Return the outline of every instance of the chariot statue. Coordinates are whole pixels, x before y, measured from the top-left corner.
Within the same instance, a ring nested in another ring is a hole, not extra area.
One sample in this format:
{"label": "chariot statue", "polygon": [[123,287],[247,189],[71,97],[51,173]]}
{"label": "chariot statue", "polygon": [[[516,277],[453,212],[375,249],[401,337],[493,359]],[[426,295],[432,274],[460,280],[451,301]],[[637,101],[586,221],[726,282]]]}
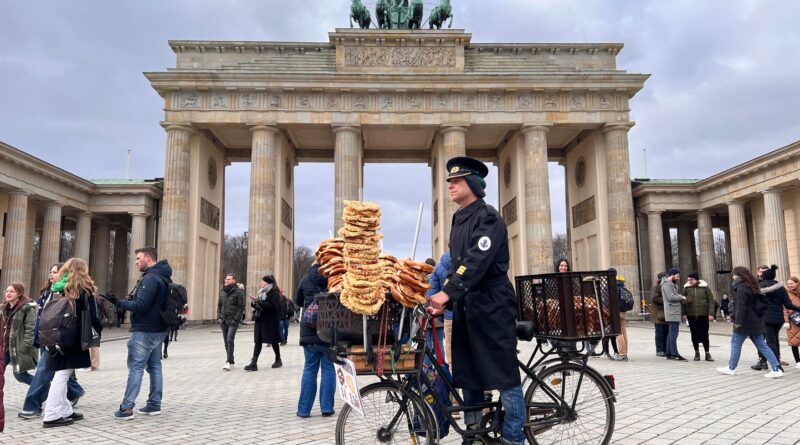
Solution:
{"label": "chariot statue", "polygon": [[351,0],[350,17],[350,25],[352,29],[354,20],[362,29],[366,29],[373,25],[380,29],[421,29],[427,22],[431,29],[441,29],[443,24],[450,18],[448,27],[452,26],[453,15],[450,0],[442,0],[432,11],[427,21],[423,22],[424,7],[423,0],[377,0],[375,11],[375,21],[373,21],[369,11],[361,0]]}

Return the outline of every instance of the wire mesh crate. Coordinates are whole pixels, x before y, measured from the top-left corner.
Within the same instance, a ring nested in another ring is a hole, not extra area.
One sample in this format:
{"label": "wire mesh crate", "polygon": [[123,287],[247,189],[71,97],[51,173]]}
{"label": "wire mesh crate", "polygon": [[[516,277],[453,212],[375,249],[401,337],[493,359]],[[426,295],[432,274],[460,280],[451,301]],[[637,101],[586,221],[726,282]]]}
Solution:
{"label": "wire mesh crate", "polygon": [[618,299],[616,283],[616,271],[573,272],[522,276],[515,277],[520,320],[534,322],[536,337],[547,339],[572,340],[590,340],[620,334],[620,323]]}
{"label": "wire mesh crate", "polygon": [[[363,316],[352,312],[339,302],[339,292],[318,294],[315,298],[318,304],[317,323],[317,334],[323,341],[347,346],[364,343],[364,335]],[[387,294],[384,305],[389,304],[389,327],[387,342],[391,344],[395,339],[395,332],[400,322],[402,306],[396,302]],[[367,331],[372,344],[377,344],[379,339],[381,309],[375,316],[367,316]],[[404,332],[408,333],[411,318],[410,314],[406,314]]]}

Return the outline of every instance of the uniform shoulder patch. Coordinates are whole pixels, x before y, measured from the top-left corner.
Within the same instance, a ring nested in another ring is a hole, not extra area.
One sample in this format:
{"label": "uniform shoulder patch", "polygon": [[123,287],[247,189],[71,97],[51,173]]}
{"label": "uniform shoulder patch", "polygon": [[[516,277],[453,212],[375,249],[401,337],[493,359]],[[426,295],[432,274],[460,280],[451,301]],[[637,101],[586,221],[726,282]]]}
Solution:
{"label": "uniform shoulder patch", "polygon": [[487,236],[483,236],[479,239],[478,244],[478,248],[482,251],[488,251],[491,247],[492,242],[490,238]]}

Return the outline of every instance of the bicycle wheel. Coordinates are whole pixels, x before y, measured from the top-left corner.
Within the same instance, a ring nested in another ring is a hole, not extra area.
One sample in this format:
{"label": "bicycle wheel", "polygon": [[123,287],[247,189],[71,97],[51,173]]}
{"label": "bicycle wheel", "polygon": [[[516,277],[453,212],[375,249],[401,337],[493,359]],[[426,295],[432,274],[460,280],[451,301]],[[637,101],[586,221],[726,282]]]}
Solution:
{"label": "bicycle wheel", "polygon": [[[615,420],[615,410],[612,390],[607,387],[602,376],[593,369],[574,363],[563,363],[544,369],[538,376],[540,381],[534,381],[528,388],[525,395],[525,402],[528,409],[529,418],[525,428],[525,433],[530,444],[609,444],[613,432]],[[544,384],[562,399],[543,389]],[[571,409],[573,402],[575,409]]]}
{"label": "bicycle wheel", "polygon": [[345,405],[338,417],[336,428],[336,445],[388,444],[438,444],[438,434],[437,425],[429,407],[418,394],[399,388],[396,384],[385,382],[378,382],[365,387],[360,391],[364,416],[353,410],[349,405]]}

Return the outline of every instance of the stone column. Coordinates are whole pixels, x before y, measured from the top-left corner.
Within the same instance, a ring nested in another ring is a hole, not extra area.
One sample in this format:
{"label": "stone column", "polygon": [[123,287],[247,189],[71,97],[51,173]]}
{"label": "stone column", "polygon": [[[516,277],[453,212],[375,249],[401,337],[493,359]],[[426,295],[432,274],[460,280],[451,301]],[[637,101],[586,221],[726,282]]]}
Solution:
{"label": "stone column", "polygon": [[654,280],[657,274],[661,272],[666,272],[665,257],[665,246],[663,238],[662,211],[651,211],[647,213],[648,221],[649,247],[651,268]]}
{"label": "stone column", "polygon": [[682,274],[684,275],[692,271],[693,267],[693,262],[692,260],[695,255],[692,232],[690,225],[688,221],[679,221],[678,228],[679,270],[680,268]]}
{"label": "stone column", "polygon": [[77,215],[75,235],[75,245],[74,256],[82,259],[88,263],[90,259],[91,239],[91,214],[87,212],[84,212]]}
{"label": "stone column", "polygon": [[[442,138],[443,155],[440,160],[441,164],[441,169],[444,169],[448,160],[454,157],[461,156],[466,156],[466,138],[467,128],[463,126],[446,126],[441,130]],[[440,224],[443,224],[445,245],[445,251],[450,239],[451,226],[452,218],[458,208],[457,204],[451,201],[447,186],[447,182],[440,184],[444,193],[444,213]],[[446,178],[448,173],[444,173],[444,178]]]}
{"label": "stone column", "polygon": [[[716,268],[713,229],[711,213],[707,211],[700,211],[698,214],[698,233],[700,244],[700,278],[706,281],[716,298],[717,289],[716,282]],[[685,279],[685,272],[682,276],[682,280]]]}
{"label": "stone column", "polygon": [[128,279],[128,289],[132,289],[141,274],[141,272],[135,267],[134,262],[136,255],[135,250],[145,246],[146,236],[146,223],[147,215],[143,213],[135,213],[130,215],[132,220],[131,229],[131,235],[128,256],[129,260]]}
{"label": "stone column", "polygon": [[628,132],[634,123],[623,123],[621,124],[608,124],[602,129],[605,135],[606,151],[607,185],[607,203],[610,256],[610,266],[615,268],[626,277],[626,285],[637,298],[640,290],[638,273],[633,201],[630,176],[630,167],[628,145]]}
{"label": "stone column", "polygon": [[45,205],[45,210],[43,226],[40,244],[39,263],[39,275],[34,279],[38,280],[35,284],[45,283],[49,278],[50,268],[59,261],[61,234],[61,226],[62,204],[51,202]]}
{"label": "stone column", "polygon": [[167,138],[165,168],[158,252],[160,257],[168,260],[173,270],[172,280],[185,286],[188,276],[189,213],[190,183],[190,141],[193,130],[189,126],[177,125],[166,126]]}
{"label": "stone column", "polygon": [[122,227],[115,228],[114,243],[114,254],[112,271],[112,289],[115,295],[119,298],[123,298],[131,289],[128,288],[128,268],[133,266],[133,259],[128,260],[128,234],[126,229]]}
{"label": "stone column", "polygon": [[99,291],[104,294],[110,290],[108,278],[109,268],[110,234],[110,229],[107,221],[98,221],[93,248],[92,263],[90,273],[94,280]]}
{"label": "stone column", "polygon": [[533,274],[550,273],[553,269],[553,250],[549,185],[547,143],[546,135],[549,129],[547,125],[533,125],[523,127],[522,132],[524,139],[525,197],[526,249],[528,269],[526,273]]}
{"label": "stone column", "polygon": [[337,236],[338,229],[342,226],[342,214],[345,200],[358,200],[362,174],[362,145],[361,132],[359,128],[350,126],[338,126],[333,129],[335,136],[334,158],[335,168],[335,203],[334,226],[334,236]]}
{"label": "stone column", "polygon": [[[31,248],[31,242],[26,236],[28,223],[27,219],[28,215],[29,193],[22,191],[12,191],[8,193],[9,197],[5,229],[5,235],[3,251],[3,265],[0,289],[5,290],[9,283],[16,282],[24,282],[26,274],[26,267],[29,272],[32,265],[27,261],[26,251]],[[28,285],[30,283],[22,283]]]}
{"label": "stone column", "polygon": [[751,263],[750,258],[749,244],[746,223],[745,206],[744,202],[736,201],[732,201],[727,204],[729,213],[729,230],[731,241],[731,250],[730,255],[732,267],[743,267],[750,268]]}
{"label": "stone column", "polygon": [[765,228],[767,252],[767,266],[774,264],[778,266],[776,277],[777,281],[784,281],[790,276],[787,239],[786,233],[785,220],[782,198],[782,191],[775,189],[769,189],[762,192],[764,196],[765,216]]}
{"label": "stone column", "polygon": [[261,276],[275,272],[276,190],[276,166],[279,130],[274,126],[256,126],[251,128],[252,136],[252,146],[250,192],[248,240],[247,281],[248,292],[255,296]]}

